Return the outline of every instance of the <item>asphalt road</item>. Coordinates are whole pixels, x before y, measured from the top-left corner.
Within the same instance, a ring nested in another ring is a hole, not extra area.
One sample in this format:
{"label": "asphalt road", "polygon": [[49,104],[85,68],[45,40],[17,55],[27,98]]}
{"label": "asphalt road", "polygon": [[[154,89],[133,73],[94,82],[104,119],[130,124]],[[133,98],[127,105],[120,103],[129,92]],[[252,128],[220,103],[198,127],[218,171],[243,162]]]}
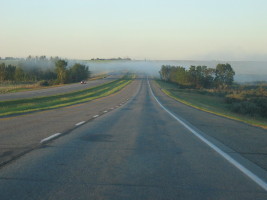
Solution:
{"label": "asphalt road", "polygon": [[106,111],[111,111],[115,110],[122,105],[138,91],[138,81],[134,81],[121,91],[112,95],[85,103],[57,109],[31,113],[17,116],[0,118],[0,166],[26,152],[39,146],[41,140],[57,133],[66,133],[77,127],[80,122],[86,122],[94,119],[95,117],[106,113]]}
{"label": "asphalt road", "polygon": [[176,101],[168,97],[154,84],[154,91],[157,97],[163,105],[174,113],[178,114],[184,121],[189,123],[198,129],[198,131],[204,133],[219,142],[225,145],[244,157],[255,163],[265,170],[267,171],[267,130],[249,125],[241,122],[239,122],[222,117],[192,108]]}
{"label": "asphalt road", "polygon": [[80,90],[97,86],[101,84],[107,83],[117,79],[122,76],[117,76],[111,75],[113,76],[109,76],[103,79],[100,79],[88,81],[87,82],[86,84],[74,83],[76,84],[69,84],[61,86],[47,88],[35,90],[18,92],[14,93],[2,94],[0,94],[0,101],[13,100],[17,99],[30,98],[46,96],[55,95],[72,92],[79,90]]}
{"label": "asphalt road", "polygon": [[[150,90],[146,78],[135,81],[121,92],[111,97],[103,99],[102,106],[114,106],[121,101],[126,103],[115,109],[107,110],[104,114],[77,127],[61,137],[44,144],[21,157],[0,168],[0,199],[112,199],[116,200],[135,199],[165,199],[243,199],[267,199],[267,192],[198,138],[157,104]],[[171,110],[176,116],[181,118],[191,127],[235,159],[266,180],[266,171],[256,163],[245,159],[242,154],[235,151],[245,144],[246,139],[241,139],[241,142],[236,142],[241,136],[249,138],[249,134],[242,135],[244,124],[222,118],[187,107],[167,97],[153,84],[152,85],[155,95],[167,109]],[[62,128],[67,124],[73,125],[75,120],[85,120],[86,115],[80,114],[100,100],[85,104],[62,111],[66,113],[73,113],[67,116]],[[261,140],[258,147],[241,147],[247,151],[261,150]],[[266,131],[249,126],[256,134],[261,133],[266,136]],[[15,119],[6,119],[6,124],[13,120],[13,123],[20,120]],[[235,139],[234,134],[240,127],[239,135]],[[50,111],[41,113],[52,117]],[[19,132],[19,127],[24,125],[18,125],[17,132],[23,134],[23,130]],[[30,117],[21,116],[20,121]],[[53,126],[44,124],[42,126],[51,127]],[[40,135],[37,131],[32,135]],[[50,119],[58,122],[55,117]],[[217,136],[224,132],[224,136]],[[34,129],[38,130],[41,125]],[[38,113],[32,119],[37,117]]]}

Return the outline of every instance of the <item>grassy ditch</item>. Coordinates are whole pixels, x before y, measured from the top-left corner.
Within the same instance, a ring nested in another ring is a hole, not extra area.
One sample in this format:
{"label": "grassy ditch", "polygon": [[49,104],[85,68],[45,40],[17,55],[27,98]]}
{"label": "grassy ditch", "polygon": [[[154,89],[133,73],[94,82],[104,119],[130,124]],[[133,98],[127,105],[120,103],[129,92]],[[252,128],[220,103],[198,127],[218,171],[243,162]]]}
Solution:
{"label": "grassy ditch", "polygon": [[87,89],[74,92],[51,96],[24,99],[5,101],[0,101],[0,116],[5,116],[19,114],[36,111],[59,108],[62,107],[76,104],[85,102],[112,94],[119,91],[132,81],[132,77],[127,76],[127,77],[122,78],[102,85]]}
{"label": "grassy ditch", "polygon": [[267,120],[261,117],[254,117],[246,115],[244,115],[232,112],[230,108],[229,104],[226,103],[225,98],[224,96],[216,95],[218,94],[205,93],[204,91],[200,91],[195,89],[183,89],[177,88],[177,85],[158,80],[156,80],[156,82],[162,89],[164,93],[180,102],[185,104],[203,111],[211,113],[228,118],[244,122],[254,126],[256,126],[267,129]]}

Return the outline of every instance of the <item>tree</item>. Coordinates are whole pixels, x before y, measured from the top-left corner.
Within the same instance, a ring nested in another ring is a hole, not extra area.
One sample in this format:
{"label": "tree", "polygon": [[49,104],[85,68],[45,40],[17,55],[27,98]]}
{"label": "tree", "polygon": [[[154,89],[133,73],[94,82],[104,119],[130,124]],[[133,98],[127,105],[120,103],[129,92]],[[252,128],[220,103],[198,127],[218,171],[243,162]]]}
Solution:
{"label": "tree", "polygon": [[57,75],[57,79],[58,83],[64,84],[62,83],[67,83],[68,79],[67,68],[66,69],[67,65],[67,62],[64,60],[57,60],[55,63],[56,71]]}
{"label": "tree", "polygon": [[45,80],[53,80],[57,79],[57,74],[53,71],[49,69],[48,69],[42,72],[42,79]]}
{"label": "tree", "polygon": [[6,79],[9,80],[13,81],[14,79],[15,72],[16,68],[16,66],[10,65],[9,64],[6,68]]}
{"label": "tree", "polygon": [[1,63],[0,66],[0,81],[3,82],[6,78],[6,70],[5,63]]}
{"label": "tree", "polygon": [[216,66],[215,73],[215,82],[218,88],[226,88],[231,85],[232,85],[233,81],[234,81],[234,77],[235,73],[230,64],[226,63],[228,64],[219,64]]}
{"label": "tree", "polygon": [[164,65],[160,68],[162,69],[159,71],[161,79],[165,81],[170,81],[171,66],[168,65]]}
{"label": "tree", "polygon": [[211,88],[215,86],[219,88],[226,88],[231,85],[232,85],[234,78],[235,73],[230,64],[218,64],[216,68],[217,69],[211,68],[206,67],[208,66],[191,66],[187,71],[184,67],[178,66],[167,66],[163,65],[159,73],[162,80],[179,84],[181,86],[191,87],[196,88]]}
{"label": "tree", "polygon": [[214,85],[215,69],[213,68],[209,68],[205,67],[203,70],[205,71],[203,71],[204,75],[204,80],[203,84],[204,88],[212,88]]}
{"label": "tree", "polygon": [[70,76],[71,82],[77,82],[83,80],[88,79],[89,75],[90,75],[89,68],[87,66],[77,63],[71,67],[70,70]]}
{"label": "tree", "polygon": [[15,71],[15,73],[14,77],[15,81],[24,81],[25,79],[25,74],[22,68],[18,67],[17,67]]}

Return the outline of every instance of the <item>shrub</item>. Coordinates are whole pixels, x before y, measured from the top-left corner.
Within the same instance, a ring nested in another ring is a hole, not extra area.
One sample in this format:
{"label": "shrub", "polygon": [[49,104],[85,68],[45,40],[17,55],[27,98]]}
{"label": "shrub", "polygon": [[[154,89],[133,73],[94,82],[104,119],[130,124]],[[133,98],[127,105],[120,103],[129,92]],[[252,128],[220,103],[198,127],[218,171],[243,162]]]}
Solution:
{"label": "shrub", "polygon": [[260,112],[261,108],[259,106],[252,102],[246,101],[242,102],[240,102],[232,103],[230,107],[232,111],[237,113],[245,115],[256,116],[260,115]]}
{"label": "shrub", "polygon": [[40,86],[45,86],[43,87],[47,86],[51,86],[56,84],[56,80],[42,80],[38,82],[39,87]]}

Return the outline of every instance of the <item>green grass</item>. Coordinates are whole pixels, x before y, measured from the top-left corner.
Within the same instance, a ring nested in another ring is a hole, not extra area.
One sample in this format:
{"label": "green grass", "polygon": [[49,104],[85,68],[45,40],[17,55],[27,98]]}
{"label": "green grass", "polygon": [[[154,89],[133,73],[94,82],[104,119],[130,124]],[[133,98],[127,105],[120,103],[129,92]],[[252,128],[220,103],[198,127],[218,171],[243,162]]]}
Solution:
{"label": "green grass", "polygon": [[57,108],[63,107],[85,102],[112,94],[119,91],[132,81],[132,78],[126,78],[119,79],[99,86],[87,89],[74,92],[51,96],[42,97],[25,99],[14,100],[8,101],[0,101],[0,116],[5,116],[25,113],[29,112],[38,111]]}
{"label": "green grass", "polygon": [[255,126],[261,127],[267,129],[267,120],[263,118],[257,117],[252,117],[245,115],[238,114],[230,111],[229,106],[224,100],[224,97],[221,97],[217,95],[207,94],[202,94],[199,90],[185,89],[180,89],[174,84],[165,82],[158,80],[156,80],[157,84],[161,87],[164,93],[180,102],[203,111],[211,113],[228,118],[244,122],[249,124]]}

